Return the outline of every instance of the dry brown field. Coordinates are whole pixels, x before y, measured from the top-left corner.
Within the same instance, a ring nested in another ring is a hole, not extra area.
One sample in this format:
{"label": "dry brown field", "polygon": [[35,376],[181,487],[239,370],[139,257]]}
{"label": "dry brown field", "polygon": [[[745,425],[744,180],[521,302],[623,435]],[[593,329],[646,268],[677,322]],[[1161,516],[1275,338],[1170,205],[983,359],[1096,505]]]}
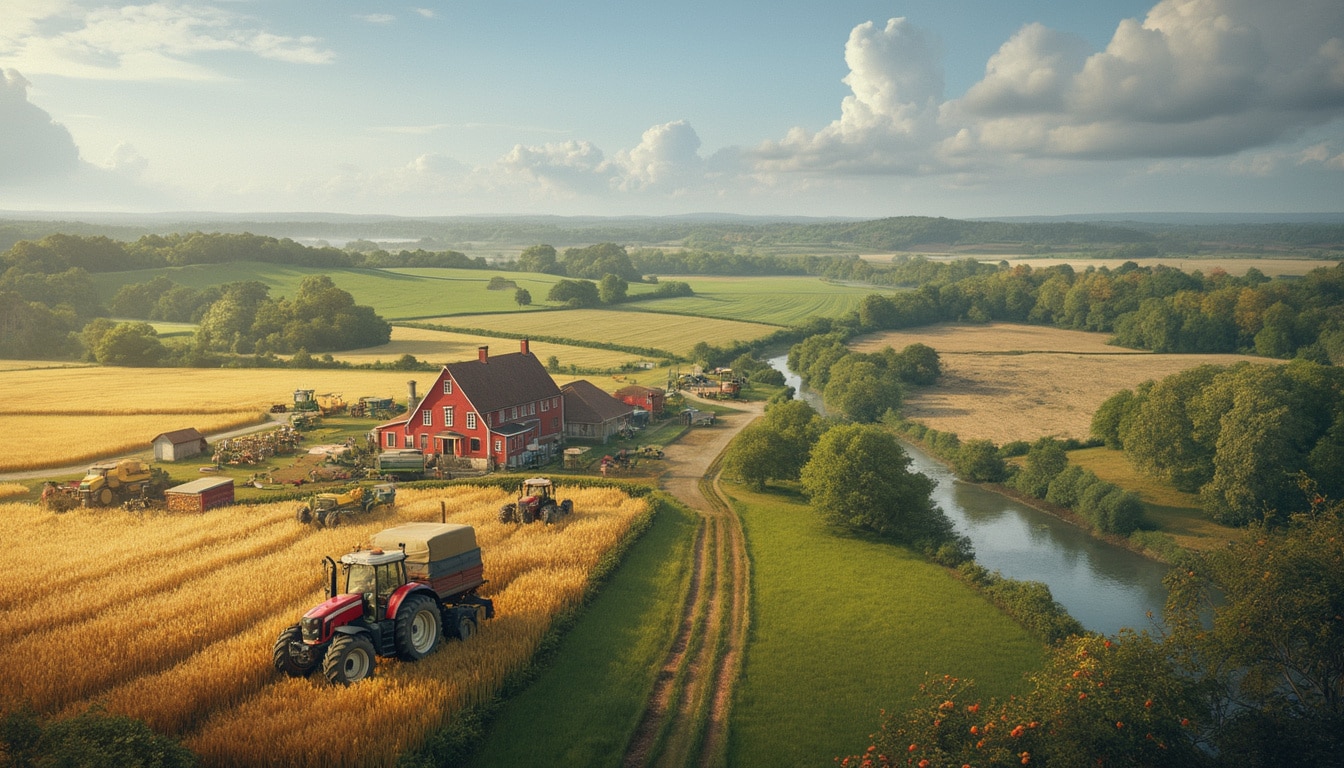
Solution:
{"label": "dry brown field", "polygon": [[461,315],[420,321],[464,328],[483,328],[512,333],[525,333],[664,350],[677,354],[687,354],[699,340],[719,345],[732,340],[751,340],[765,336],[779,329],[774,326],[735,320],[644,312],[589,309],[558,312],[529,312],[498,315]]}
{"label": "dry brown field", "polygon": [[[1014,266],[1021,264],[1030,266],[1034,269],[1068,264],[1078,272],[1090,267],[1104,267],[1114,270],[1130,260],[1142,267],[1168,266],[1187,272],[1199,271],[1207,274],[1216,267],[1234,276],[1242,276],[1253,267],[1269,277],[1300,276],[1320,267],[1331,268],[1340,262],[1309,259],[1275,258],[1218,257],[1109,259],[1074,257],[1069,256],[1056,258],[1013,254],[995,255],[964,253],[929,253],[924,255],[931,260],[943,261],[973,258],[979,261],[996,263],[1003,260]],[[863,259],[877,263],[889,263],[897,256],[912,254],[863,254]]]}
{"label": "dry brown field", "polygon": [[[561,489],[557,493],[575,501],[575,515],[556,525],[504,525],[496,520],[505,492],[486,488],[402,490],[395,511],[374,513],[357,525],[317,530],[293,521],[294,502],[222,508],[194,515],[137,514],[115,509],[79,510],[57,515],[30,504],[0,503],[0,538],[17,545],[0,562],[0,607],[7,620],[0,644],[0,716],[26,703],[40,714],[71,715],[99,702],[112,712],[143,719],[156,730],[177,736],[209,766],[389,766],[465,707],[489,699],[507,675],[527,663],[558,612],[579,602],[597,562],[648,508],[614,489]],[[415,664],[379,658],[375,676],[349,687],[331,687],[319,673],[308,679],[290,679],[272,669],[271,650],[278,633],[322,599],[322,556],[338,556],[382,528],[410,521],[439,521],[441,499],[447,506],[449,522],[474,525],[489,582],[481,593],[494,599],[497,612],[468,643],[448,640],[434,654]]]}
{"label": "dry brown field", "polygon": [[905,416],[939,430],[954,432],[962,439],[988,439],[1000,444],[1015,440],[1032,440],[1044,436],[1088,438],[1092,415],[1101,403],[1118,391],[1203,364],[1228,365],[1239,361],[1272,362],[1263,358],[1239,355],[1161,355],[1106,345],[1107,334],[1063,330],[1048,327],[996,323],[984,325],[936,325],[912,331],[893,331],[859,337],[850,346],[867,353],[889,346],[899,351],[911,343],[923,343],[935,349],[940,356],[944,376],[936,386],[909,388],[904,409]]}

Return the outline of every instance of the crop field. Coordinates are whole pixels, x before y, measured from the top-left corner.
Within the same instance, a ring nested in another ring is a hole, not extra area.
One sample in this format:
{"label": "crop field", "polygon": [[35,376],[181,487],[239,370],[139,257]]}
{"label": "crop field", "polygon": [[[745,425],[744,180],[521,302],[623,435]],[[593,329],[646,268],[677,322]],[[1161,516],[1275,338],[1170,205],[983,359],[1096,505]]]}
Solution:
{"label": "crop field", "polygon": [[1242,360],[1267,364],[1266,358],[1238,355],[1155,354],[1106,345],[1107,334],[1063,330],[1047,327],[996,323],[984,325],[939,325],[914,330],[873,334],[856,339],[851,346],[859,351],[876,351],[888,345],[899,351],[911,343],[923,343],[937,350],[944,374],[936,386],[908,388],[903,415],[938,430],[954,432],[962,439],[988,439],[1000,444],[1014,440],[1031,440],[1043,436],[1087,438],[1094,410],[1117,391],[1204,364],[1228,365]]}
{"label": "crop field", "polygon": [[220,432],[259,423],[265,419],[259,409],[210,413],[175,414],[147,413],[128,415],[107,413],[92,415],[53,414],[41,415],[11,415],[0,412],[5,426],[0,432],[0,472],[23,471],[106,459],[110,457],[148,451],[154,436],[180,428],[195,427],[204,434]]}
{"label": "crop field", "polygon": [[[1253,267],[1271,278],[1301,276],[1317,268],[1334,266],[1338,261],[1296,258],[1260,258],[1232,254],[1224,256],[1171,256],[1148,258],[1091,258],[1084,256],[1064,254],[1054,257],[1033,256],[1018,254],[992,254],[959,252],[955,253],[926,253],[920,254],[932,261],[946,261],[973,258],[981,262],[996,263],[1006,261],[1010,266],[1026,265],[1038,270],[1067,264],[1077,271],[1103,267],[1113,270],[1131,261],[1141,267],[1169,266],[1189,273],[1197,271],[1207,274],[1214,269],[1220,269],[1234,276],[1242,276]],[[892,262],[895,258],[912,254],[879,253],[862,255],[863,260],[884,264]]]}
{"label": "crop field", "polygon": [[477,328],[521,334],[533,334],[664,350],[681,355],[687,354],[700,340],[719,345],[731,340],[751,340],[765,336],[777,330],[773,326],[752,322],[637,311],[590,309],[577,309],[561,312],[529,313],[506,315],[470,315],[428,319],[423,322],[466,328]]}
{"label": "crop field", "polygon": [[[29,504],[0,504],[0,531],[5,541],[43,543],[13,549],[0,564],[0,606],[6,614],[6,632],[0,642],[0,713],[25,703],[41,714],[74,714],[99,701],[110,711],[142,719],[158,731],[179,736],[209,766],[389,766],[463,708],[492,697],[506,675],[528,661],[558,612],[579,602],[595,564],[647,509],[647,503],[612,489],[557,489],[575,503],[575,516],[555,526],[500,524],[495,515],[508,494],[497,489],[457,487],[400,491],[396,512],[376,512],[356,525],[315,531],[292,520],[294,502],[216,509],[201,515],[138,515],[117,510],[82,510],[56,515]],[[379,658],[375,677],[348,687],[332,687],[320,676],[291,680],[272,669],[271,647],[279,632],[322,598],[320,558],[339,554],[382,528],[406,522],[439,520],[441,500],[446,503],[449,521],[474,525],[489,582],[481,593],[495,600],[496,613],[467,644],[452,640],[416,664]]]}
{"label": "crop field", "polygon": [[[519,342],[514,340],[405,327],[393,326],[390,344],[332,354],[335,359],[358,364],[380,361],[391,362],[406,354],[414,355],[417,359],[438,364],[475,359],[479,346],[489,346],[493,355],[519,351]],[[576,365],[583,369],[617,370],[624,364],[636,362],[644,358],[631,353],[543,342],[530,342],[530,351],[543,361],[554,355],[565,367]]]}
{"label": "crop field", "polygon": [[645,305],[654,311],[712,317],[783,326],[797,324],[812,316],[839,317],[858,309],[864,297],[884,290],[870,285],[850,285],[827,281],[817,277],[736,277],[668,276],[660,279],[684,280],[692,286],[696,296],[664,299]]}

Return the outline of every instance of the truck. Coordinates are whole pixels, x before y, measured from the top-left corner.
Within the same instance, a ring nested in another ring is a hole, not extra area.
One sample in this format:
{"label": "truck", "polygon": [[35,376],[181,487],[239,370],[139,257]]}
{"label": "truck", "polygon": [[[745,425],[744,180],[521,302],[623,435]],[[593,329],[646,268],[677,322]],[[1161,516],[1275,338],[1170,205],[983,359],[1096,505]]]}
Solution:
{"label": "truck", "polygon": [[425,472],[425,458],[422,451],[416,449],[385,450],[377,456],[375,462],[376,473],[379,477],[412,479],[422,477]]}
{"label": "truck", "polygon": [[[273,647],[273,667],[291,677],[307,677],[320,667],[328,682],[339,685],[353,684],[375,673],[377,655],[416,662],[434,651],[449,633],[465,643],[475,635],[481,622],[494,617],[494,603],[476,592],[485,582],[481,555],[473,526],[424,522],[404,524],[378,532],[368,545],[341,556],[339,564],[329,556],[323,560],[327,599],[305,613],[298,622],[281,631]],[[344,590],[338,592],[338,572],[344,579]]]}
{"label": "truck", "polygon": [[83,507],[108,506],[139,498],[162,498],[162,494],[168,483],[167,473],[139,459],[123,459],[116,462],[92,465],[79,483],[78,492]]}
{"label": "truck", "polygon": [[501,523],[513,523],[518,522],[529,524],[536,520],[549,524],[558,521],[562,517],[571,513],[573,508],[572,501],[568,499],[557,502],[553,494],[553,485],[551,479],[538,477],[524,480],[517,500],[503,505],[500,510],[499,519]]}
{"label": "truck", "polygon": [[335,527],[356,514],[368,512],[378,505],[395,503],[396,487],[390,483],[376,485],[369,487],[357,486],[342,492],[319,493],[299,505],[295,514],[296,521],[306,524],[312,523],[319,527]]}

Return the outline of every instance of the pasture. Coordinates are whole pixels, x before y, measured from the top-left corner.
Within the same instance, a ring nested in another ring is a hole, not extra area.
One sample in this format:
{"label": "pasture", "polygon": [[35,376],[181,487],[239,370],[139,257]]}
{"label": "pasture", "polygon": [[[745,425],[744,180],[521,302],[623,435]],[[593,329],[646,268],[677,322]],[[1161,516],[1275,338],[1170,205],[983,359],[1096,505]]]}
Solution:
{"label": "pasture", "polygon": [[[648,502],[609,488],[557,489],[575,502],[575,515],[559,525],[507,525],[497,522],[497,509],[509,494],[493,488],[455,487],[400,491],[396,511],[377,512],[349,527],[316,530],[293,521],[293,502],[215,509],[200,515],[138,515],[114,509],[80,510],[57,515],[28,504],[0,504],[0,531],[6,541],[43,543],[13,549],[0,565],[0,600],[7,622],[0,655],[0,713],[26,703],[40,714],[69,715],[100,701],[109,711],[143,719],[156,730],[177,736],[209,766],[391,766],[462,709],[492,698],[507,675],[527,664],[558,613],[579,603],[596,564],[648,510]],[[434,654],[414,664],[379,658],[375,677],[347,688],[331,687],[319,674],[307,679],[290,679],[272,669],[271,648],[278,633],[322,599],[322,556],[340,554],[380,529],[405,522],[439,520],[441,500],[447,505],[448,521],[475,526],[489,582],[481,593],[494,599],[497,613],[470,642],[448,641]]]}
{"label": "pasture", "polygon": [[1100,404],[1120,390],[1204,364],[1229,365],[1238,361],[1271,362],[1264,358],[1240,355],[1157,354],[1107,345],[1107,334],[1000,323],[980,325],[937,325],[906,331],[888,331],[856,338],[850,347],[869,353],[890,346],[898,351],[915,342],[932,347],[940,354],[943,376],[935,386],[908,388],[902,415],[933,428],[956,433],[961,439],[988,439],[1000,444],[1014,440],[1031,440],[1043,436],[1088,438],[1093,413]]}
{"label": "pasture", "polygon": [[692,286],[696,296],[661,299],[649,304],[631,305],[635,308],[648,307],[650,311],[720,318],[781,326],[797,324],[813,316],[836,318],[858,309],[863,298],[869,294],[892,291],[875,286],[842,284],[815,277],[771,276],[749,277],[663,276],[664,280],[683,280]]}
{"label": "pasture", "polygon": [[[334,359],[357,364],[373,363],[378,361],[391,362],[408,353],[420,360],[440,364],[475,359],[479,346],[488,346],[492,355],[519,351],[518,340],[397,326],[393,326],[390,344],[342,352],[332,353]],[[556,357],[565,369],[572,365],[589,370],[618,370],[625,364],[637,362],[645,358],[631,353],[537,341],[530,343],[530,352],[544,362],[552,356]]]}
{"label": "pasture", "polygon": [[860,751],[880,719],[880,710],[904,710],[927,673],[973,678],[984,696],[1004,696],[1021,690],[1023,674],[1041,665],[1045,650],[1041,643],[968,586],[906,548],[833,534],[800,496],[786,492],[754,493],[735,485],[726,487],[743,521],[753,570],[752,628],[729,730],[729,765],[830,765],[833,757]]}

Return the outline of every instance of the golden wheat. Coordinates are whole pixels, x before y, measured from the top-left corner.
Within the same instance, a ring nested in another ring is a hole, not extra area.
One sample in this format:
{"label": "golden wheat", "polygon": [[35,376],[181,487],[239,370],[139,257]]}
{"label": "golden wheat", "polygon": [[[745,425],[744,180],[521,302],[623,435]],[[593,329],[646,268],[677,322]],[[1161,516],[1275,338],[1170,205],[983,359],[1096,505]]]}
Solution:
{"label": "golden wheat", "polygon": [[27,494],[29,491],[28,487],[18,483],[0,483],[0,499],[8,498]]}
{"label": "golden wheat", "polygon": [[[137,515],[116,510],[84,510],[58,515],[25,503],[0,504],[0,535],[17,545],[0,563],[0,604],[10,622],[0,655],[0,713],[25,703],[42,712],[66,717],[100,700],[112,711],[143,719],[157,730],[179,736],[210,765],[389,766],[464,707],[489,700],[508,674],[526,665],[558,612],[581,601],[593,567],[648,507],[614,489],[556,489],[561,498],[573,498],[576,514],[553,526],[498,523],[498,508],[513,496],[496,488],[402,489],[395,511],[373,514],[353,526],[316,530],[292,522],[292,502],[216,509],[200,515]],[[318,673],[310,679],[290,679],[272,670],[270,656],[275,636],[321,598],[321,557],[341,554],[383,528],[404,522],[439,521],[443,509],[449,521],[475,525],[489,581],[481,592],[494,599],[497,613],[470,642],[445,641],[437,652],[416,664],[380,658],[376,676],[348,688],[328,686]]]}
{"label": "golden wheat", "polygon": [[[3,415],[5,429],[0,432],[0,471],[16,471],[70,465],[105,459],[110,456],[149,451],[154,436],[180,428],[195,427],[203,433],[210,434],[259,423],[266,418],[259,410],[232,410],[220,413],[205,413],[189,416],[143,412],[129,415],[83,414]],[[41,440],[34,440],[33,435],[41,435]]]}

